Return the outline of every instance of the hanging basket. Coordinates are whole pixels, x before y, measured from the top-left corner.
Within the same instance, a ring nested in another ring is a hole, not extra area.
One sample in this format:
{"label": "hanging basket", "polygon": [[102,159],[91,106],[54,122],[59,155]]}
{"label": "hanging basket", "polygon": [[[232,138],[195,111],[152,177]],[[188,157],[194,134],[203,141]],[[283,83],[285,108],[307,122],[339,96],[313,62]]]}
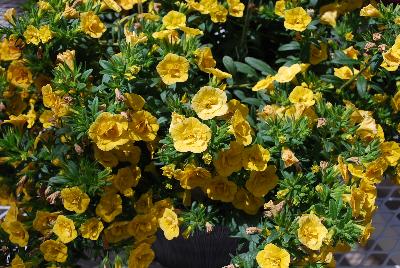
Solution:
{"label": "hanging basket", "polygon": [[229,236],[229,230],[225,227],[215,226],[212,232],[208,233],[199,231],[195,233],[187,239],[180,236],[178,238],[171,240],[166,240],[162,232],[157,232],[157,241],[152,245],[156,255],[156,259],[163,267],[172,268],[211,268],[222,267],[229,264],[231,259],[230,254],[235,254],[240,240]]}

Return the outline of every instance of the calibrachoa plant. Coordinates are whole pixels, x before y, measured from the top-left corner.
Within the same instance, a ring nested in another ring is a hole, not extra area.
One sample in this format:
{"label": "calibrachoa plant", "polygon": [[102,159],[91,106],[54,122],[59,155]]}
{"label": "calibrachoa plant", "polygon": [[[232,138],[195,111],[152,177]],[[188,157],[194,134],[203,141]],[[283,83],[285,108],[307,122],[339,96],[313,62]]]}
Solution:
{"label": "calibrachoa plant", "polygon": [[152,247],[159,228],[168,241],[180,236],[189,239],[195,231],[213,232],[213,226],[225,226],[242,243],[226,267],[331,267],[336,265],[332,254],[349,250],[356,244],[365,244],[374,228],[371,221],[376,205],[376,186],[386,174],[400,183],[400,147],[398,143],[400,100],[398,68],[400,64],[400,7],[360,1],[292,1],[188,0],[184,1],[144,0],[30,0],[24,6],[24,12],[8,9],[3,16],[9,24],[0,29],[0,205],[9,205],[10,209],[0,225],[1,263],[13,267],[68,267],[87,257],[96,259],[105,267],[148,267],[156,257]]}

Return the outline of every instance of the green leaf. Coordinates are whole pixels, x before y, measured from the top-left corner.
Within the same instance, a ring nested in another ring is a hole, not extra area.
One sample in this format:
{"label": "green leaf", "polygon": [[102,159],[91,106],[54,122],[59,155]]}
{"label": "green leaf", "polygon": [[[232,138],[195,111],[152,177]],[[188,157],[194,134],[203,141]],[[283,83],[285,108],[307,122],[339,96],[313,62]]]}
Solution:
{"label": "green leaf", "polygon": [[289,51],[298,50],[300,49],[300,45],[297,41],[293,41],[287,44],[281,45],[278,49],[278,51]]}
{"label": "green leaf", "polygon": [[238,72],[245,74],[249,76],[252,76],[257,77],[257,73],[256,73],[255,69],[254,69],[250,66],[244,63],[235,61],[235,65]]}
{"label": "green leaf", "polygon": [[225,67],[230,74],[235,75],[237,71],[235,64],[232,58],[228,56],[224,56],[223,59],[223,63]]}
{"label": "green leaf", "polygon": [[349,58],[343,51],[337,51],[336,50],[335,55],[334,59],[331,61],[333,64],[348,65],[352,65],[359,64],[359,61],[354,59]]}
{"label": "green leaf", "polygon": [[262,73],[274,75],[275,73],[275,72],[268,64],[261,60],[251,57],[246,57],[245,60],[246,63],[255,69],[262,72]]}
{"label": "green leaf", "polygon": [[360,97],[365,98],[367,95],[367,81],[363,76],[359,76],[356,83],[357,91]]}

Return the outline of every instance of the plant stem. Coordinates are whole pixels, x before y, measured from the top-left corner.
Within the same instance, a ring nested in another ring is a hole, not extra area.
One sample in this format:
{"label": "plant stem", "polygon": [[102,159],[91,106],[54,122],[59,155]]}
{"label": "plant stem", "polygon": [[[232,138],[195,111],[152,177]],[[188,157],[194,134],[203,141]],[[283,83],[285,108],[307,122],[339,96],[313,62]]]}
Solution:
{"label": "plant stem", "polygon": [[369,60],[367,63],[359,72],[346,82],[339,88],[339,92],[340,91],[345,88],[357,79],[371,64],[372,62],[372,60]]}

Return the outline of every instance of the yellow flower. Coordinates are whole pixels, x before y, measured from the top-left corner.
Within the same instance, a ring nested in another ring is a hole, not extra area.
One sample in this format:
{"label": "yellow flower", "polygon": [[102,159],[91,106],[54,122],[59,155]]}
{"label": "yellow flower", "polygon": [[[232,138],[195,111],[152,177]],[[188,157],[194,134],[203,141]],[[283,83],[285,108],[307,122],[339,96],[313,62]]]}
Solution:
{"label": "yellow flower", "polygon": [[123,240],[130,238],[132,235],[128,233],[128,229],[129,221],[118,221],[114,222],[110,225],[104,230],[104,236],[105,240],[109,243],[117,243]]}
{"label": "yellow flower", "polygon": [[284,17],[284,13],[286,8],[286,1],[284,0],[279,0],[275,2],[274,13],[279,16],[282,17]]}
{"label": "yellow flower", "polygon": [[135,31],[131,32],[128,29],[127,24],[124,28],[124,31],[126,42],[132,46],[134,46],[141,43],[146,43],[148,39],[147,35],[146,34],[142,32],[138,35],[137,34]]}
{"label": "yellow flower", "polygon": [[136,215],[129,223],[127,229],[129,234],[133,236],[134,237],[136,241],[142,241],[155,234],[156,233],[158,224],[156,216],[151,213],[147,213],[149,214]]}
{"label": "yellow flower", "polygon": [[355,75],[359,72],[355,69],[351,70],[348,66],[344,66],[340,68],[334,68],[334,75],[338,77],[343,80],[347,80],[352,78],[354,74]]}
{"label": "yellow flower", "polygon": [[209,198],[213,200],[219,200],[223,202],[232,202],[234,198],[237,191],[237,186],[234,182],[230,181],[225,177],[219,176],[217,176],[210,180],[206,187],[206,192]]}
{"label": "yellow flower", "polygon": [[289,97],[289,101],[294,104],[298,104],[299,103],[304,105],[307,107],[313,106],[315,102],[314,97],[313,91],[307,87],[303,85],[301,86],[296,86],[290,94]]}
{"label": "yellow flower", "polygon": [[235,99],[232,99],[227,103],[228,107],[228,113],[221,118],[227,119],[231,118],[237,110],[244,116],[242,117],[247,117],[249,110],[247,106],[239,101]]}
{"label": "yellow flower", "polygon": [[21,88],[26,89],[33,83],[32,74],[29,68],[25,66],[25,62],[22,60],[15,60],[17,61],[12,61],[8,68],[7,73],[7,80],[13,85]]}
{"label": "yellow flower", "polygon": [[290,66],[283,66],[279,68],[277,73],[274,77],[274,80],[280,83],[284,83],[292,81],[296,76],[297,74],[301,72],[301,68],[300,64],[294,64]]}
{"label": "yellow flower", "polygon": [[40,250],[43,254],[44,255],[44,259],[49,262],[53,262],[53,261],[62,263],[65,262],[68,256],[68,250],[67,246],[62,243],[58,241],[50,240],[48,240],[43,242],[40,246]]}
{"label": "yellow flower", "polygon": [[395,95],[393,97],[391,101],[391,105],[395,113],[399,112],[400,110],[400,91],[397,91]]}
{"label": "yellow flower", "polygon": [[264,203],[264,199],[260,197],[256,197],[243,188],[239,188],[236,193],[233,202],[232,200],[232,205],[236,208],[240,210],[242,210],[246,213],[250,215],[256,215],[261,207],[262,207]]}
{"label": "yellow flower", "polygon": [[360,186],[357,188],[352,186],[350,200],[350,205],[352,209],[352,213],[353,217],[357,218],[361,218],[366,220],[370,220],[372,214],[376,208],[375,203],[377,192],[376,187],[370,182],[366,180],[361,180]]}
{"label": "yellow flower", "polygon": [[4,16],[4,20],[13,25],[15,25],[14,17],[16,17],[16,9],[14,8],[11,8],[7,9],[4,13],[3,18]]}
{"label": "yellow flower", "polygon": [[23,34],[27,44],[30,44],[39,45],[40,42],[45,43],[52,39],[53,35],[50,29],[49,25],[46,25],[42,26],[38,29],[34,26],[33,25],[29,25]]}
{"label": "yellow flower", "polygon": [[360,16],[367,17],[380,17],[381,15],[380,11],[375,7],[370,4],[364,7],[360,10]]}
{"label": "yellow flower", "polygon": [[103,0],[101,4],[101,8],[100,9],[101,11],[105,10],[110,9],[118,13],[121,12],[122,8],[120,7],[116,1],[112,0]]}
{"label": "yellow flower", "polygon": [[46,26],[41,26],[39,29],[39,37],[42,43],[44,44],[51,40],[53,36],[53,34],[50,29],[49,25],[44,25]]}
{"label": "yellow flower", "polygon": [[70,69],[70,70],[74,70],[75,60],[75,50],[66,50],[66,51],[57,55],[57,60],[59,63],[63,63],[67,65]]}
{"label": "yellow flower", "polygon": [[105,194],[101,197],[101,198],[97,206],[96,207],[96,215],[102,218],[103,221],[108,222],[112,222],[115,218],[117,216],[122,213],[122,201],[121,197],[117,194],[110,192]]}
{"label": "yellow flower", "polygon": [[192,107],[200,119],[205,120],[211,119],[217,116],[221,116],[227,113],[228,109],[227,102],[227,97],[225,91],[215,88],[208,86],[204,86],[193,96],[191,104]]}
{"label": "yellow flower", "polygon": [[140,197],[134,204],[135,211],[140,214],[145,214],[150,213],[153,207],[153,201],[152,199],[153,193],[151,190],[141,195]]}
{"label": "yellow flower", "polygon": [[133,93],[126,93],[124,94],[125,102],[128,107],[135,111],[138,111],[142,109],[145,103],[145,99],[141,96],[137,94]]}
{"label": "yellow flower", "polygon": [[156,137],[159,126],[157,122],[157,118],[147,111],[142,110],[130,113],[130,121],[128,125],[129,136],[131,140],[136,141],[142,140],[145,141],[153,141]]}
{"label": "yellow flower", "polygon": [[89,204],[90,200],[89,196],[78,187],[77,186],[69,188],[65,188],[61,190],[61,197],[63,201],[64,208],[70,211],[73,211],[79,214],[85,212]]}
{"label": "yellow flower", "polygon": [[231,119],[231,123],[230,130],[233,134],[235,137],[236,141],[244,145],[244,146],[249,145],[252,141],[252,129],[250,125],[243,115],[240,110],[236,110],[234,114]]}
{"label": "yellow flower", "polygon": [[203,31],[199,30],[201,29],[187,27],[185,26],[181,26],[179,29],[184,32],[187,37],[192,37],[200,35],[203,35]]}
{"label": "yellow flower", "polygon": [[133,191],[132,188],[136,186],[138,184],[139,180],[141,177],[141,171],[139,167],[131,166],[133,167],[128,167],[120,168],[117,173],[117,174],[110,177],[108,181],[111,181],[113,186],[123,195],[128,197],[133,195]]}
{"label": "yellow flower", "polygon": [[200,122],[197,118],[190,117],[188,118],[184,118],[181,122],[174,124],[171,121],[170,131],[169,131],[173,140],[174,148],[179,152],[187,152],[200,153],[204,152],[207,148],[212,135],[211,130],[208,126]]}
{"label": "yellow flower", "polygon": [[164,176],[165,176],[170,179],[174,176],[175,168],[175,164],[169,164],[167,165],[166,165],[162,167],[161,168],[163,177]]}
{"label": "yellow flower", "polygon": [[210,14],[212,22],[217,23],[221,23],[226,22],[227,14],[228,16],[228,10],[222,5],[217,5],[211,9],[210,10]]}
{"label": "yellow flower", "polygon": [[52,212],[42,211],[38,210],[36,213],[36,216],[33,222],[33,229],[34,229],[39,232],[45,236],[47,236],[52,232],[52,228],[54,224],[55,221],[59,215],[59,213],[57,212],[50,213]]}
{"label": "yellow flower", "polygon": [[299,162],[299,161],[294,154],[289,148],[283,147],[282,149],[281,156],[284,163],[285,168],[292,166],[294,164]]}
{"label": "yellow flower", "polygon": [[108,112],[102,112],[91,125],[89,129],[89,137],[95,142],[99,149],[106,151],[110,151],[118,146],[123,145],[129,141],[128,132],[128,122],[126,118],[121,115],[115,115]]}
{"label": "yellow flower", "polygon": [[75,239],[77,236],[77,232],[75,228],[74,222],[70,219],[62,215],[59,215],[56,220],[53,227],[53,231],[58,237],[60,241],[64,243],[68,243]]}
{"label": "yellow flower", "polygon": [[378,135],[378,126],[376,123],[374,118],[370,116],[365,116],[356,131],[356,132],[359,137],[364,140],[371,140]]}
{"label": "yellow flower", "polygon": [[175,44],[179,42],[180,41],[178,32],[175,30],[161,30],[163,31],[154,32],[152,35],[152,37],[156,39],[160,39],[165,41],[171,44]]}
{"label": "yellow flower", "polygon": [[62,13],[62,17],[64,17],[66,19],[72,19],[80,17],[78,12],[74,7],[70,6],[69,5],[68,1],[65,6],[64,11]]}
{"label": "yellow flower", "polygon": [[345,34],[345,39],[348,41],[352,41],[354,37],[355,36],[351,33],[353,32],[349,32]]}
{"label": "yellow flower", "polygon": [[266,78],[261,80],[257,82],[255,86],[253,86],[252,91],[256,91],[265,90],[269,91],[269,92],[274,90],[274,83],[275,79],[273,76],[269,75]]}
{"label": "yellow flower", "polygon": [[191,164],[189,164],[185,166],[184,170],[179,170],[181,169],[176,170],[174,174],[175,178],[180,181],[180,184],[183,189],[187,189],[188,190],[193,189],[197,187],[204,187],[208,182],[211,178],[211,173],[206,169],[201,167],[197,167]]}
{"label": "yellow flower", "polygon": [[1,42],[0,45],[0,61],[10,61],[17,60],[20,58],[21,54],[21,50],[18,46],[22,44],[14,38],[10,37],[9,39],[4,38]]}
{"label": "yellow flower", "polygon": [[37,116],[35,111],[34,110],[34,106],[35,105],[31,104],[31,108],[28,112],[27,114],[21,114],[17,116],[11,115],[10,116],[8,120],[4,120],[4,123],[10,123],[19,128],[23,128],[21,127],[26,123],[28,123],[27,126],[28,129],[32,128],[32,127],[34,124]]}
{"label": "yellow flower", "polygon": [[11,267],[9,268],[25,268],[27,267],[21,257],[17,254],[11,262]]}
{"label": "yellow flower", "polygon": [[225,79],[232,78],[232,75],[217,68],[208,68],[204,71],[207,73],[208,73],[212,74],[217,80],[220,80]]}
{"label": "yellow flower", "polygon": [[212,52],[210,47],[205,47],[201,48],[198,48],[194,53],[196,57],[196,62],[200,70],[204,71],[205,73],[208,68],[213,68],[216,66],[216,62],[214,58],[213,57]]}
{"label": "yellow flower", "polygon": [[162,216],[159,220],[159,225],[162,230],[163,230],[165,238],[168,240],[171,240],[179,236],[179,223],[177,215],[174,211],[168,208],[166,208]]}
{"label": "yellow flower", "polygon": [[92,11],[87,11],[89,12],[84,12],[80,14],[80,18],[81,22],[80,21],[80,26],[83,32],[84,32],[93,38],[100,38],[102,35],[106,30],[106,28],[103,22],[101,22],[100,18]]}
{"label": "yellow flower", "polygon": [[52,7],[50,4],[50,3],[47,2],[42,0],[39,0],[37,4],[39,9],[39,10],[43,11],[47,11],[53,8]]}
{"label": "yellow flower", "polygon": [[241,0],[227,0],[229,8],[228,10],[230,15],[234,17],[243,17],[243,12],[245,8],[244,4],[239,1]]}
{"label": "yellow flower", "polygon": [[400,157],[400,148],[399,144],[393,141],[389,141],[391,142],[384,142],[380,144],[380,146],[381,154],[390,166],[396,166],[399,161]]}
{"label": "yellow flower", "polygon": [[321,43],[320,42],[319,47],[313,44],[310,45],[310,58],[309,62],[314,65],[318,64],[323,61],[324,61],[328,58],[327,49],[327,44],[325,43]]}
{"label": "yellow flower", "polygon": [[359,54],[359,51],[357,50],[352,46],[349,47],[342,51],[348,56],[348,57],[353,59],[357,59]]}
{"label": "yellow flower", "polygon": [[179,82],[184,82],[188,79],[189,61],[185,58],[176,54],[168,53],[161,62],[157,65],[156,69],[162,80],[165,84],[170,85]]}
{"label": "yellow flower", "polygon": [[232,141],[228,149],[225,149],[219,152],[217,156],[213,161],[216,171],[222,176],[228,177],[229,176],[234,172],[241,170],[242,166],[241,160],[244,147],[241,143],[233,141]]}
{"label": "yellow flower", "polygon": [[128,267],[131,268],[145,268],[150,266],[150,265],[153,261],[155,257],[155,254],[151,247],[148,243],[140,243],[139,245],[130,252],[128,263]]}
{"label": "yellow flower", "polygon": [[25,247],[28,243],[29,237],[29,235],[24,225],[20,222],[15,219],[12,221],[5,220],[0,226],[9,236],[9,241],[21,247]]}
{"label": "yellow flower", "polygon": [[371,222],[369,222],[369,223],[362,227],[363,232],[362,233],[360,240],[360,244],[361,246],[365,246],[369,239],[371,235],[375,230],[375,228],[373,227]]}
{"label": "yellow flower", "polygon": [[147,1],[145,0],[116,0],[119,5],[125,10],[129,10],[133,8],[134,6],[135,5],[139,3],[137,2],[141,1],[141,3],[143,3]]}
{"label": "yellow flower", "polygon": [[46,84],[48,85],[43,86],[41,90],[43,98],[43,104],[45,107],[50,108],[54,116],[59,117],[61,117],[67,115],[69,111],[69,106],[67,102],[60,96],[54,93],[52,88],[50,84]]}
{"label": "yellow flower", "polygon": [[269,166],[267,166],[267,168],[263,171],[251,171],[250,176],[250,178],[246,181],[245,186],[254,196],[259,197],[263,197],[278,184],[278,177],[276,174],[276,167],[273,165]]}
{"label": "yellow flower", "polygon": [[49,25],[47,25],[41,26],[38,30],[35,26],[29,25],[24,33],[24,35],[27,44],[31,44],[38,45],[41,41],[43,44],[46,43],[53,38],[53,34],[50,29]]}
{"label": "yellow flower", "polygon": [[104,228],[104,226],[102,222],[96,218],[95,219],[94,217],[87,220],[81,225],[79,230],[80,230],[82,237],[88,239],[93,240],[97,240],[99,236]]}
{"label": "yellow flower", "polygon": [[165,28],[171,30],[186,26],[186,18],[185,14],[172,10],[173,11],[169,11],[163,18],[162,21]]}
{"label": "yellow flower", "polygon": [[290,254],[284,249],[280,248],[273,244],[268,244],[257,254],[256,258],[258,265],[262,268],[288,268],[290,263]]}
{"label": "yellow flower", "polygon": [[335,3],[331,3],[333,4],[329,4],[321,6],[319,11],[320,17],[320,22],[323,24],[327,24],[333,26],[331,27],[335,27],[336,25],[336,20],[339,14],[338,5]]}
{"label": "yellow flower", "polygon": [[299,228],[297,233],[299,239],[301,243],[307,247],[312,250],[318,250],[321,248],[323,241],[327,235],[329,230],[325,227],[322,223],[320,218],[313,214],[303,214],[300,218],[298,222],[299,224]]}
{"label": "yellow flower", "polygon": [[255,144],[251,146],[244,149],[242,156],[242,163],[243,167],[247,170],[258,171],[264,171],[267,167],[267,163],[270,159],[270,155],[269,151],[258,144]]}
{"label": "yellow flower", "polygon": [[311,18],[307,13],[302,7],[296,7],[296,8],[285,10],[284,15],[284,27],[289,30],[293,30],[301,32],[305,30],[310,23],[311,22]]}

